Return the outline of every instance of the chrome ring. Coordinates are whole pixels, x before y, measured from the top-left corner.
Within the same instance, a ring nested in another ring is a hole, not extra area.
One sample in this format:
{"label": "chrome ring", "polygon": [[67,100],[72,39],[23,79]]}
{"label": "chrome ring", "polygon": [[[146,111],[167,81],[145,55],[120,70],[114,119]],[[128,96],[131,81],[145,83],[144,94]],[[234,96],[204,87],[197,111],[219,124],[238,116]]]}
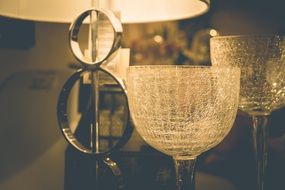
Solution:
{"label": "chrome ring", "polygon": [[[115,54],[120,47],[121,47],[122,35],[123,30],[122,25],[119,19],[115,16],[113,12],[107,10],[101,9],[97,9],[93,8],[85,11],[80,14],[71,25],[69,31],[69,43],[73,54],[77,60],[81,62],[81,63],[85,69],[94,70],[95,68],[95,70],[103,63],[112,59]],[[100,60],[96,61],[89,61],[83,54],[80,48],[78,41],[78,35],[83,22],[86,17],[90,15],[94,11],[98,15],[99,13],[103,14],[107,17],[111,24],[113,29],[114,35],[114,39],[111,48],[104,58]]]}
{"label": "chrome ring", "polygon": [[85,72],[91,72],[88,70],[80,69],[71,76],[64,85],[60,93],[57,104],[57,116],[60,128],[64,136],[69,143],[78,150],[84,153],[92,154],[101,157],[108,155],[114,151],[119,149],[123,147],[128,141],[131,136],[133,129],[133,128],[130,122],[130,115],[127,96],[123,88],[120,84],[115,77],[112,76],[109,72],[102,69],[98,69],[104,72],[112,77],[118,84],[122,90],[123,93],[126,99],[126,103],[125,107],[127,111],[126,111],[124,123],[125,130],[120,140],[113,147],[106,151],[97,153],[93,152],[91,148],[88,148],[83,145],[77,140],[72,131],[69,124],[67,110],[68,98],[75,83],[80,79],[81,75]]}

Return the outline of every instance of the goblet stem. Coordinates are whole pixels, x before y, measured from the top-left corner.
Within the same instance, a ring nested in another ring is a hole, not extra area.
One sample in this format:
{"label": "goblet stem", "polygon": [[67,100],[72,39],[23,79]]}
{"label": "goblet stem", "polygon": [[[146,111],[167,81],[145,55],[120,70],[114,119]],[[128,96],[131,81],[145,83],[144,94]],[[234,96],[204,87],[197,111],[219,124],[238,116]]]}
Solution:
{"label": "goblet stem", "polygon": [[268,148],[267,142],[268,136],[268,125],[267,127],[268,121],[268,116],[266,115],[261,115],[259,116],[252,116],[253,128],[253,140],[255,155],[256,162],[257,176],[257,190],[264,190],[264,185],[267,162]]}
{"label": "goblet stem", "polygon": [[195,190],[195,165],[196,157],[192,158],[187,160],[175,158],[174,159],[176,174],[176,178],[177,190]]}

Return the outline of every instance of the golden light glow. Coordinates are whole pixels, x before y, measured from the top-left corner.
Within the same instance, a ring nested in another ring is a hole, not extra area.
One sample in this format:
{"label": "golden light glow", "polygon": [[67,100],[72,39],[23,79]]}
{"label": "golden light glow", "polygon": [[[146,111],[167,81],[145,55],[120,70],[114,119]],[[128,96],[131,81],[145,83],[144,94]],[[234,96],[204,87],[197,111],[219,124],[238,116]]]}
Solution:
{"label": "golden light glow", "polygon": [[211,29],[210,32],[209,32],[212,37],[219,35],[218,34],[218,33],[215,29]]}
{"label": "golden light glow", "polygon": [[[181,19],[193,17],[200,15],[208,11],[210,3],[210,0],[156,0],[106,0],[101,0],[98,7],[120,12],[121,21],[124,23],[133,23],[146,22],[161,21]],[[88,0],[49,0],[45,1],[35,0],[0,0],[0,15],[10,17],[28,20],[44,21],[51,22],[66,22],[68,23],[74,20],[77,15],[84,10],[92,8],[92,1]]]}
{"label": "golden light glow", "polygon": [[159,35],[155,35],[154,37],[154,41],[158,43],[159,44],[163,42],[163,37]]}

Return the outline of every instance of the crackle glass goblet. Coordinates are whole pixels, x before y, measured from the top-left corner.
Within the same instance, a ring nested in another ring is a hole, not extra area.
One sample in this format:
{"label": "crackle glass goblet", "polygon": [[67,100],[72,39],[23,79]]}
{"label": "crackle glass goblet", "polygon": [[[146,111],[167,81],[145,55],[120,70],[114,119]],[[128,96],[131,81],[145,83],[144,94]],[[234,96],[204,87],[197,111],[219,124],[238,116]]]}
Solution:
{"label": "crackle glass goblet", "polygon": [[285,105],[285,38],[277,35],[262,35],[258,36],[225,36],[215,37],[210,40],[211,57],[212,65],[215,66],[235,66],[241,68],[241,85],[239,107],[242,111],[247,112],[252,118],[253,129],[252,127],[253,143],[255,152],[257,175],[256,189],[261,190],[265,189],[264,183],[265,179],[267,160],[267,154],[268,118],[271,112]]}
{"label": "crackle glass goblet", "polygon": [[194,175],[195,161],[197,156],[221,142],[231,129],[237,112],[238,107],[240,76],[240,69],[231,67],[214,67],[153,65],[151,66],[132,66],[128,68],[127,75],[127,94],[132,118],[135,126],[138,132],[149,145],[162,152],[173,157],[176,169],[177,185],[177,190],[194,190]]}

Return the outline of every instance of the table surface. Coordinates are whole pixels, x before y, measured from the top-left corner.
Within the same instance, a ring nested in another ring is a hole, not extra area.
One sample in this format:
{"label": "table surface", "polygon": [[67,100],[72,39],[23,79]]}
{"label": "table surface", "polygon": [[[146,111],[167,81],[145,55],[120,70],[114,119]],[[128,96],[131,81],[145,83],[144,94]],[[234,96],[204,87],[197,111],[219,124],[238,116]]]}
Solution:
{"label": "table surface", "polygon": [[[65,173],[65,153],[67,144],[63,138],[59,138],[45,151],[40,155],[34,158],[32,162],[28,162],[24,165],[20,167],[12,173],[7,174],[7,176],[2,175],[2,179],[0,179],[0,190],[15,190],[22,189],[37,190],[46,190],[50,189],[57,190],[69,190],[64,187]],[[224,179],[211,175],[203,173],[198,171],[196,177],[196,184],[197,190],[205,190],[209,189],[214,190],[236,190],[234,185]],[[2,167],[5,172],[10,166],[12,162],[8,165]],[[21,160],[21,156],[16,159],[14,157],[13,162]]]}

